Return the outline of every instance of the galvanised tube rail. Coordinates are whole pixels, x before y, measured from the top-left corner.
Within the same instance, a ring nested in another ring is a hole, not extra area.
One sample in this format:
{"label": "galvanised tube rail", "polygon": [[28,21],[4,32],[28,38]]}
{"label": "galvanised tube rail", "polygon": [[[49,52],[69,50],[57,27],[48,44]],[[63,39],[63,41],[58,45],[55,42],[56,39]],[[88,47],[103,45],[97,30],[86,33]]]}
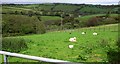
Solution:
{"label": "galvanised tube rail", "polygon": [[0,51],[0,54],[4,55],[4,60],[5,64],[7,63],[7,56],[11,56],[23,58],[28,59],[41,61],[45,62],[58,63],[62,63],[69,64],[70,63],[71,64],[71,62],[67,61],[60,60],[54,59],[45,58],[41,57],[33,56],[21,54],[8,52],[4,51]]}

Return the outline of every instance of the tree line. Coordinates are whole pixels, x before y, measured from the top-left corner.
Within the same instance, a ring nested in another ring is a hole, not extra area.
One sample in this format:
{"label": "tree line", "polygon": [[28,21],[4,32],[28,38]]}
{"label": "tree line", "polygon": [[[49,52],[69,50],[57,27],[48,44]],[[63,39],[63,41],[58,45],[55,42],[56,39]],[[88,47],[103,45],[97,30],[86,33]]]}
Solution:
{"label": "tree line", "polygon": [[2,28],[3,37],[4,36],[14,36],[19,35],[32,34],[36,34],[41,33],[41,34],[46,32],[45,29],[45,27],[42,21],[41,21],[36,17],[32,17],[20,15],[6,15],[4,16],[3,14]]}

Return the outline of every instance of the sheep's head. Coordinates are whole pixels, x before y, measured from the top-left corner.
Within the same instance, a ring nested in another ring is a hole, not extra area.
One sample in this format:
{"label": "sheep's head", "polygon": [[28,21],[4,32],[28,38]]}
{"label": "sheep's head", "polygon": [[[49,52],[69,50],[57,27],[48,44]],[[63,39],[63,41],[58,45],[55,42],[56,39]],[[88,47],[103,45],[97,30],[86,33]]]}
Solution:
{"label": "sheep's head", "polygon": [[72,37],[74,38],[70,38],[69,41],[72,42],[76,42],[76,37]]}
{"label": "sheep's head", "polygon": [[76,39],[76,37],[73,38]]}

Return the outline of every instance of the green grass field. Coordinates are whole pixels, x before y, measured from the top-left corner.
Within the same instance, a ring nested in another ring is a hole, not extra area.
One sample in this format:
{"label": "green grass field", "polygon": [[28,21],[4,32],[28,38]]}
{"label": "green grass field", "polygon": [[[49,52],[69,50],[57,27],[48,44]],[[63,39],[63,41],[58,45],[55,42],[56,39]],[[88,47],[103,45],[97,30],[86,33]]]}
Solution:
{"label": "green grass field", "polygon": [[61,4],[59,5],[58,5],[53,9],[56,11],[62,10],[68,12],[69,11],[70,12],[75,10],[79,8],[80,7],[82,6],[79,6],[69,5],[65,5]]}
{"label": "green grass field", "polygon": [[[45,34],[39,34],[23,36],[17,36],[25,39],[29,42],[27,43],[29,48],[27,50],[23,51],[22,51],[19,53],[30,55],[44,57],[56,59],[63,60],[65,60],[73,62],[106,62],[108,61],[106,52],[107,52],[109,48],[104,45],[110,45],[111,48],[115,48],[115,42],[118,36],[118,24],[111,24],[109,25],[101,26],[85,28],[70,30],[49,32]],[[35,62],[32,60],[28,60],[19,58],[9,57],[9,61],[12,62]],[[72,38],[70,37],[75,37],[77,38],[77,42],[69,42],[69,38]],[[98,34],[97,36],[93,36],[92,34],[93,32],[97,32]],[[74,48],[70,49],[69,47],[68,49],[68,45],[74,45]],[[83,31],[87,33],[84,35],[81,34]]]}

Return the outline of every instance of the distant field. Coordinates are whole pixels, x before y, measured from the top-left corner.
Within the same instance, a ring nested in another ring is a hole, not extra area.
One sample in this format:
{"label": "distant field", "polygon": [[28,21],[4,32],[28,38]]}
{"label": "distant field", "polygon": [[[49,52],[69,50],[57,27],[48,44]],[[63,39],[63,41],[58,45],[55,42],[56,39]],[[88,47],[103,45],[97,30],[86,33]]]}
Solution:
{"label": "distant field", "polygon": [[102,12],[103,13],[108,12],[106,11],[110,9],[105,10],[105,8],[93,6],[86,6],[84,7],[78,11],[85,12],[89,12],[93,13],[91,12],[95,13]]}
{"label": "distant field", "polygon": [[71,12],[73,13],[75,11],[82,13],[86,13],[99,14],[105,13],[109,11],[110,10],[115,13],[117,10],[118,12],[118,8],[120,7],[116,6],[114,6],[108,7],[110,6],[105,6],[99,5],[101,6],[95,5],[81,5],[67,4],[33,4],[29,5],[18,5],[12,6],[14,5],[10,6],[9,5],[5,6],[7,5],[3,6],[5,5],[2,6],[4,10],[5,11],[9,9],[14,10],[18,10],[16,11],[23,10],[30,10],[39,12],[40,10],[49,11],[57,11],[61,12],[59,11],[68,12],[66,13]]}
{"label": "distant field", "polygon": [[61,18],[57,16],[41,16],[41,20],[43,21],[54,20],[60,20]]}
{"label": "distant field", "polygon": [[[106,14],[97,14],[93,15],[89,15],[76,18],[77,19],[81,21],[87,21],[91,18],[97,16],[104,16]],[[111,14],[110,16],[112,17],[117,16],[119,15],[117,14]]]}
{"label": "distant field", "polygon": [[[106,52],[108,51],[108,47],[105,47],[106,44],[107,46],[107,44],[114,48],[115,47],[115,43],[118,36],[118,24],[109,24],[111,25],[106,25],[94,27],[78,29],[61,31],[49,32],[45,34],[30,35],[26,36],[17,36],[25,39],[28,41],[30,40],[32,41],[27,43],[29,48],[25,51],[21,51],[20,53],[31,55],[43,57],[58,59],[70,61],[75,62],[106,62],[108,61]],[[35,61],[22,59],[20,58],[10,58],[9,56],[9,61],[14,62],[37,62]],[[77,42],[73,43],[68,41],[70,37],[75,37],[77,38]],[[68,48],[68,45],[74,45],[74,48],[72,49]],[[97,32],[98,34],[97,36],[93,36],[92,34],[93,32]],[[81,32],[84,31],[87,33],[84,35],[82,35]],[[107,43],[104,43],[105,41]],[[103,43],[101,43],[102,41]]]}
{"label": "distant field", "polygon": [[65,12],[69,11],[70,12],[75,10],[81,7],[81,6],[68,5],[64,5],[60,4],[62,5],[58,5],[53,9],[56,11],[62,10],[63,11],[67,11]]}
{"label": "distant field", "polygon": [[17,7],[13,7],[3,6],[2,8],[2,12],[7,13],[18,11],[18,12],[25,11],[34,11],[32,9],[28,8]]}
{"label": "distant field", "polygon": [[[60,18],[62,17],[54,16],[41,16],[41,20],[43,21],[47,21],[52,20],[53,21],[62,19]],[[31,17],[24,15],[14,15],[6,14],[1,15],[3,16],[3,21],[5,21],[9,19],[15,17],[13,16],[25,17],[31,18]],[[32,16],[35,17],[37,18],[37,16]]]}
{"label": "distant field", "polygon": [[[74,19],[78,19],[80,21],[87,21],[92,17],[98,16],[102,16],[106,14],[97,14],[95,15],[91,15],[79,17],[78,17]],[[54,16],[41,16],[41,20],[43,21],[54,20],[52,21],[56,20],[60,20],[61,18],[62,17]],[[9,15],[3,14],[3,19],[5,17],[9,17],[12,16],[11,17],[16,15],[10,15],[8,14]],[[111,17],[118,16],[118,14],[111,14]],[[21,14],[20,16],[22,16]],[[5,18],[7,19],[9,18]]]}

